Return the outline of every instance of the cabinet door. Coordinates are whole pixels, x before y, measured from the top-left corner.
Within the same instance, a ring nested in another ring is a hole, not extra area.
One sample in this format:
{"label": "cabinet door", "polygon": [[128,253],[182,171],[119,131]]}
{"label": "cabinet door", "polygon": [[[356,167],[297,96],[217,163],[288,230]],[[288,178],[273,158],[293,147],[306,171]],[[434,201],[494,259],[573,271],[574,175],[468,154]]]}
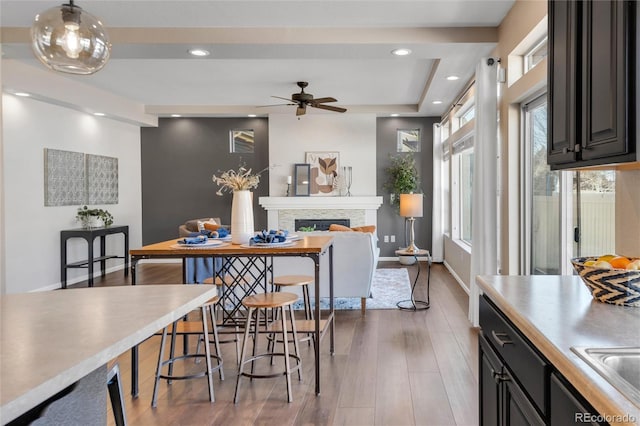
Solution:
{"label": "cabinet door", "polygon": [[548,37],[549,41],[548,68],[548,95],[550,111],[548,115],[548,135],[547,158],[548,164],[553,165],[574,162],[577,158],[574,145],[579,144],[578,124],[576,122],[576,110],[580,100],[577,92],[578,24],[578,4],[573,1],[549,1],[548,8]]}
{"label": "cabinet door", "polygon": [[482,335],[481,333],[478,338],[479,344],[479,395],[480,401],[479,405],[480,415],[480,426],[498,426],[500,421],[500,416],[499,416],[501,404],[500,399],[500,394],[501,380],[496,380],[496,376],[501,377],[503,373],[503,368],[501,363]]}
{"label": "cabinet door", "polygon": [[510,426],[545,426],[544,422],[534,407],[517,384],[512,379],[505,382],[505,387],[504,408],[505,412],[504,419],[504,424]]}
{"label": "cabinet door", "polygon": [[601,424],[591,421],[591,415],[595,413],[591,408],[587,408],[587,404],[581,401],[582,399],[575,390],[569,388],[569,384],[565,385],[562,379],[561,379],[553,372],[550,382],[550,426],[557,426],[580,425],[591,425],[595,426]]}
{"label": "cabinet door", "polygon": [[613,0],[609,1],[601,1],[582,2],[582,93],[584,97],[582,105],[582,160],[588,160],[627,154],[629,150],[627,128],[628,96],[633,100],[626,77],[635,75],[629,72],[630,43],[629,36],[630,2]]}

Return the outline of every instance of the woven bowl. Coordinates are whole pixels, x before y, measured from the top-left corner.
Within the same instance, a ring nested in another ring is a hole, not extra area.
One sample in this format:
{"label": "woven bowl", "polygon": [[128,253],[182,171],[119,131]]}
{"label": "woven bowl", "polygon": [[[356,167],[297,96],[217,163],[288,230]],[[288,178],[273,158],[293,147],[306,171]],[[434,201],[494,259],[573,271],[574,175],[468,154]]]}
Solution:
{"label": "woven bowl", "polygon": [[589,289],[595,299],[599,301],[616,305],[627,306],[640,307],[640,270],[608,269],[603,269],[590,266],[585,266],[584,263],[591,260],[597,260],[597,257],[579,257],[570,260],[574,268]]}

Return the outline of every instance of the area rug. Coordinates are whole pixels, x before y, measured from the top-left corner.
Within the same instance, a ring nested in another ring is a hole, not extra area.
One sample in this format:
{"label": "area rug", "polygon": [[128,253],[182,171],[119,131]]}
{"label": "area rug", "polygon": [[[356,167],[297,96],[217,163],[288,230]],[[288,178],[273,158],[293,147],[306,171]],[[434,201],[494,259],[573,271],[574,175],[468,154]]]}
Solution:
{"label": "area rug", "polygon": [[[371,296],[367,298],[366,305],[366,309],[397,309],[396,303],[400,301],[410,299],[411,293],[410,282],[408,272],[406,268],[384,268],[375,270],[371,291]],[[361,305],[361,298],[335,298],[334,305],[336,310],[351,310],[360,309]],[[329,309],[329,298],[320,298],[320,308],[324,310]],[[302,302],[298,301],[294,306],[295,309],[302,309]]]}

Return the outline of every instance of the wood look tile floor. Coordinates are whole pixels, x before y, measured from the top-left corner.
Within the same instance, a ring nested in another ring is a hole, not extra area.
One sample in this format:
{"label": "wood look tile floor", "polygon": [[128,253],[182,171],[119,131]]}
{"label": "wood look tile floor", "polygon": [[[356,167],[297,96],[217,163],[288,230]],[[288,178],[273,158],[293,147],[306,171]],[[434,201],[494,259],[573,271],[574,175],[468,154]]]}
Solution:
{"label": "wood look tile floor", "polygon": [[[239,404],[233,404],[237,368],[234,343],[222,345],[225,378],[222,382],[216,372],[214,379],[215,403],[209,403],[206,378],[160,383],[157,408],[150,407],[160,336],[152,337],[140,345],[140,395],[134,400],[130,395],[130,353],[124,353],[118,358],[123,381],[127,419],[130,425],[469,425],[478,425],[477,332],[467,321],[468,297],[442,264],[433,264],[431,275],[431,308],[425,311],[411,312],[396,310],[368,310],[364,318],[359,311],[336,311],[336,356],[330,356],[328,335],[321,343],[321,394],[317,397],[314,391],[313,348],[302,342],[303,381],[298,381],[297,374],[292,375],[293,402],[287,404],[285,378],[252,380],[242,378]],[[145,264],[138,269],[139,283],[160,284],[180,282],[180,264]],[[127,285],[130,281],[119,271],[95,280],[95,286]],[[426,298],[426,264],[422,263],[416,294],[418,299]],[[189,361],[176,368],[178,372],[200,370],[204,365]],[[378,268],[406,267],[396,262],[380,262]],[[415,278],[416,266],[408,266],[411,280]],[[114,425],[109,406],[108,425]]]}

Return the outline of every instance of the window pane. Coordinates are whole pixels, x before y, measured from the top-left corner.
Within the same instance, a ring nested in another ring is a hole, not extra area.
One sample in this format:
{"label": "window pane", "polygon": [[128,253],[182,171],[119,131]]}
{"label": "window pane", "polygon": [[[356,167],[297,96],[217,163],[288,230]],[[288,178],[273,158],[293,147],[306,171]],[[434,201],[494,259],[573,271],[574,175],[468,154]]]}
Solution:
{"label": "window pane", "polygon": [[546,38],[532,48],[525,56],[525,73],[531,69],[546,57],[547,57],[548,45],[548,41],[546,37]]}
{"label": "window pane", "polygon": [[442,202],[443,232],[447,235],[451,235],[450,218],[450,184],[449,180],[450,174],[449,170],[450,162],[448,158],[442,162],[442,176],[441,180],[442,184]]}
{"label": "window pane", "polygon": [[546,102],[530,109],[527,118],[529,125],[527,136],[531,147],[532,194],[531,205],[531,274],[559,274],[562,260],[561,249],[560,210],[559,171],[551,171],[547,163],[547,106]]}
{"label": "window pane", "polygon": [[460,117],[460,128],[468,122],[475,118],[475,107],[473,106],[463,114]]}
{"label": "window pane", "polygon": [[576,216],[576,225],[580,230],[580,239],[576,256],[599,256],[605,254],[615,254],[615,171],[580,171],[577,175],[577,180],[580,187],[579,197],[580,203],[579,210],[579,221]]}
{"label": "window pane", "polygon": [[473,171],[473,150],[465,150],[460,155],[460,223],[460,227],[461,231],[460,238],[469,244],[471,244],[472,240],[471,232],[472,228],[472,193]]}

